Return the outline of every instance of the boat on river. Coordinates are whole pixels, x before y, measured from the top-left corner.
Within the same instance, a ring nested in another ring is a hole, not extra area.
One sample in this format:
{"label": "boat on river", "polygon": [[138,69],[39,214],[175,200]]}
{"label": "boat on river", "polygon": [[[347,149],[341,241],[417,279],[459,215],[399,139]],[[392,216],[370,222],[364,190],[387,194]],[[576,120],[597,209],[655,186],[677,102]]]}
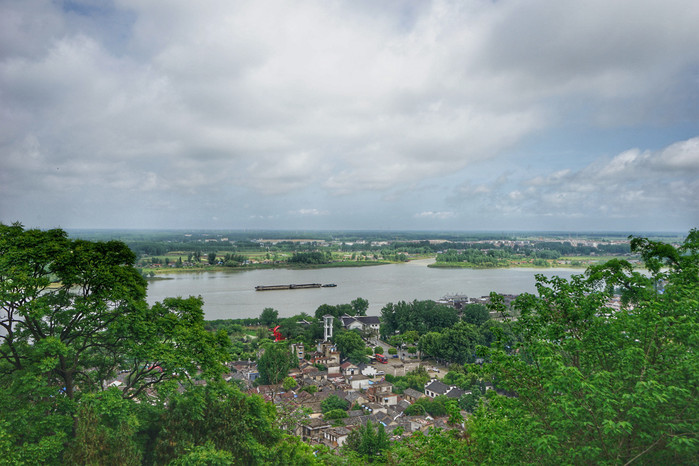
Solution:
{"label": "boat on river", "polygon": [[255,286],[255,291],[285,290],[292,289],[300,289],[321,288],[323,285],[319,283],[308,283],[304,284],[299,284],[277,285],[261,285]]}

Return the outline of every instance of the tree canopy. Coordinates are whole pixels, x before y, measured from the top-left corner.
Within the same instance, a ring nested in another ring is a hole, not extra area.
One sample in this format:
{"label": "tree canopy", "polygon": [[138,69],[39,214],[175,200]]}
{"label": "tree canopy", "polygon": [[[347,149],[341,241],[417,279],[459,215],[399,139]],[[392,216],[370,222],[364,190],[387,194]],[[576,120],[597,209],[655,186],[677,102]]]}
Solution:
{"label": "tree canopy", "polygon": [[381,329],[381,334],[387,337],[391,336],[395,333],[405,333],[411,331],[417,331],[420,335],[432,331],[438,331],[452,326],[459,320],[458,315],[456,310],[448,306],[438,304],[433,301],[420,301],[416,300],[410,303],[403,301],[396,303],[389,303],[381,309],[381,315],[382,324]]}
{"label": "tree canopy", "polygon": [[[645,239],[632,239],[631,248],[643,258],[648,273],[637,272],[628,262],[616,260],[588,269],[585,276],[575,276],[568,280],[538,276],[538,296],[522,295],[514,304],[522,314],[516,326],[524,338],[514,354],[502,347],[483,352],[491,362],[483,367],[481,374],[492,377],[500,387],[518,395],[514,397],[492,396],[473,416],[470,431],[479,459],[498,457],[505,460],[548,463],[563,458],[572,463],[618,464],[635,462],[646,464],[679,464],[693,462],[699,452],[699,403],[699,355],[697,348],[699,329],[699,232],[693,230],[679,248]],[[624,304],[617,310],[609,305],[615,290],[620,293]]]}

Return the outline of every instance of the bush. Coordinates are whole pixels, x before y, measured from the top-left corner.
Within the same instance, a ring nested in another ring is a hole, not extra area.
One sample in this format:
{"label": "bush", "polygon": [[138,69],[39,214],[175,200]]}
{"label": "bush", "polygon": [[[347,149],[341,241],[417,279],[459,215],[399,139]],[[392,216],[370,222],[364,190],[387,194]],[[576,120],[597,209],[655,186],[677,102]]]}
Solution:
{"label": "bush", "polygon": [[336,395],[331,395],[321,403],[321,409],[324,414],[334,410],[341,410],[346,411],[349,407],[349,402],[346,400],[340,398]]}
{"label": "bush", "polygon": [[348,415],[346,411],[342,409],[333,409],[324,414],[324,419],[329,420],[343,419],[348,417]]}

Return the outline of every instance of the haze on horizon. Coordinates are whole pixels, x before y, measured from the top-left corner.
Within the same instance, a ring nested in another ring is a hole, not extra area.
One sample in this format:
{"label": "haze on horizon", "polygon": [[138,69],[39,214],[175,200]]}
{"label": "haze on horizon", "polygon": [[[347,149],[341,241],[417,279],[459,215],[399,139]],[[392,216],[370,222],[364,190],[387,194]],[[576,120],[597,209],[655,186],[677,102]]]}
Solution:
{"label": "haze on horizon", "polygon": [[500,0],[374,2],[368,0],[159,2],[147,0],[0,0],[0,222],[45,228],[386,230],[686,231],[699,225],[699,4],[694,0],[545,1]]}

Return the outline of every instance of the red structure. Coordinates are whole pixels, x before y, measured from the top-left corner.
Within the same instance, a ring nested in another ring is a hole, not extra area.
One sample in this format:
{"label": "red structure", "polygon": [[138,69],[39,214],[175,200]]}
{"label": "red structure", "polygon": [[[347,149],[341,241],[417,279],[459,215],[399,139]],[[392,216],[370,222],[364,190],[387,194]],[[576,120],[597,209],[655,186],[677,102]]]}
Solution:
{"label": "red structure", "polygon": [[285,338],[278,330],[280,326],[278,324],[274,329],[270,329],[273,333],[275,337],[275,342],[277,342],[285,340]]}

